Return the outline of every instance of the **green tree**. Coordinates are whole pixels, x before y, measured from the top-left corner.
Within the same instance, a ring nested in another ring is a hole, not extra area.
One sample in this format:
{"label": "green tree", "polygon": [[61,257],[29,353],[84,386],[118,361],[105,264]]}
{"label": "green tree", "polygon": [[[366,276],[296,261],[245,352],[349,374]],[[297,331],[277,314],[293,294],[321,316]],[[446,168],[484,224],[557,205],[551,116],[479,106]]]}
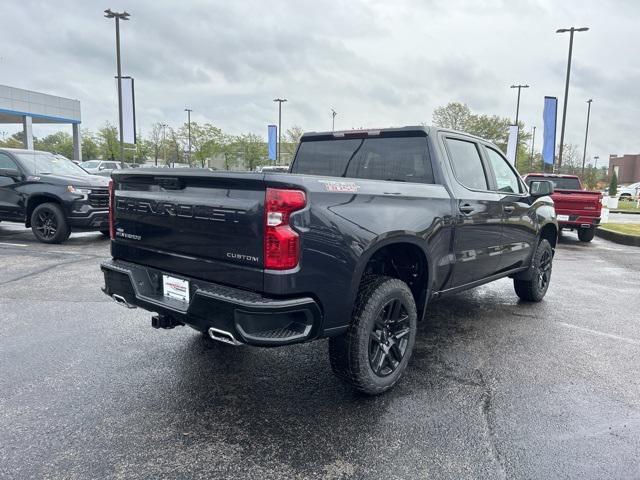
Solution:
{"label": "green tree", "polygon": [[471,111],[468,105],[458,102],[450,102],[448,105],[439,107],[434,110],[432,122],[436,126],[465,132],[468,127],[471,115]]}
{"label": "green tree", "polygon": [[615,170],[614,171],[610,181],[608,193],[610,197],[615,197],[617,194],[617,174]]}
{"label": "green tree", "polygon": [[138,140],[136,144],[135,155],[135,163],[144,164],[148,158],[151,154],[153,150],[152,146],[149,140],[143,139],[141,135],[138,135]]}
{"label": "green tree", "polygon": [[34,149],[44,151],[62,155],[68,158],[73,158],[73,140],[70,134],[61,131],[49,135],[41,139],[34,139]]}
{"label": "green tree", "polygon": [[163,124],[157,122],[152,125],[152,129],[148,141],[152,151],[155,165],[158,165],[158,159],[160,155],[163,138]]}
{"label": "green tree", "polygon": [[304,131],[300,126],[293,126],[284,132],[282,141],[281,150],[281,155],[283,163],[290,163],[294,155]]}
{"label": "green tree", "polygon": [[[457,102],[452,102],[434,110],[432,121],[435,126],[462,131],[477,136],[493,143],[506,153],[509,133],[510,119],[494,115],[474,114],[467,105]],[[516,154],[516,165],[526,169],[530,162],[527,152],[527,142],[531,139],[531,134],[525,131],[525,126],[524,122],[519,122],[519,133],[518,146]]]}
{"label": "green tree", "polygon": [[[191,122],[191,163],[199,163],[201,167],[206,167],[207,159],[223,152],[225,141],[225,136],[222,130],[208,123],[202,124]],[[182,138],[183,138],[188,150],[188,125],[184,124],[179,131]]]}
{"label": "green tree", "polygon": [[118,132],[117,127],[107,122],[103,127],[98,130],[97,137],[101,157],[106,160],[114,160],[119,159],[120,155]]}
{"label": "green tree", "polygon": [[0,142],[0,146],[7,148],[24,148],[23,138],[24,136],[22,131],[13,134]]}
{"label": "green tree", "polygon": [[100,152],[100,148],[93,133],[87,129],[83,129],[82,132],[82,159],[86,161],[86,160],[97,159]]}
{"label": "green tree", "polygon": [[239,158],[241,158],[242,166],[249,171],[253,171],[257,165],[263,163],[267,155],[267,144],[262,138],[257,135],[249,133],[250,134],[243,134],[236,137],[234,142],[236,152]]}

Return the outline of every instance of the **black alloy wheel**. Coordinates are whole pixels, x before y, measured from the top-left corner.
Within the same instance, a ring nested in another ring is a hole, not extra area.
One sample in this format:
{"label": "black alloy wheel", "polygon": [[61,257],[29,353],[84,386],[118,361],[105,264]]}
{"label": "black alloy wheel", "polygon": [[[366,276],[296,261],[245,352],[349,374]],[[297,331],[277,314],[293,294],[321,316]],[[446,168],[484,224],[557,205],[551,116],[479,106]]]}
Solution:
{"label": "black alloy wheel", "polygon": [[371,275],[362,280],[354,306],[352,319],[346,334],[329,337],[329,354],[332,370],[337,376],[351,385],[358,391],[371,395],[377,395],[392,388],[401,378],[410,360],[416,337],[417,327],[417,311],[412,291],[406,283],[398,279],[379,275]]}
{"label": "black alloy wheel", "polygon": [[545,249],[542,254],[538,263],[537,269],[538,279],[538,287],[541,291],[545,291],[548,287],[550,281],[552,266],[552,253],[549,249]]}
{"label": "black alloy wheel", "polygon": [[36,221],[33,227],[40,233],[40,237],[44,240],[50,240],[54,238],[58,230],[58,225],[57,220],[54,214],[51,210],[43,209],[36,214]]}
{"label": "black alloy wheel", "polygon": [[547,239],[541,239],[533,256],[530,270],[526,272],[527,276],[523,278],[514,277],[514,288],[517,294],[522,300],[534,302],[538,302],[543,299],[549,287],[551,279],[553,258],[553,250]]}
{"label": "black alloy wheel", "polygon": [[31,216],[31,225],[32,231],[37,239],[44,243],[60,243],[65,241],[70,235],[70,229],[67,223],[66,218],[60,206],[54,203],[44,203],[37,206],[34,210]]}
{"label": "black alloy wheel", "polygon": [[401,363],[405,355],[409,341],[410,325],[407,307],[403,302],[402,298],[396,298],[391,300],[380,309],[376,320],[372,326],[369,343],[369,363],[374,373],[380,377],[385,377],[393,373]]}

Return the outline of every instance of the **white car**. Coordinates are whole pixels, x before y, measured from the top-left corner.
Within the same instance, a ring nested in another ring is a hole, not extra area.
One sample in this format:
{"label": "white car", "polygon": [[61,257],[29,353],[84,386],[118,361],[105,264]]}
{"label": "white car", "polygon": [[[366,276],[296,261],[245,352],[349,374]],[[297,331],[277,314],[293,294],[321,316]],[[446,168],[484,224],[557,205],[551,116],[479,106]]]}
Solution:
{"label": "white car", "polygon": [[115,161],[93,160],[83,162],[80,166],[89,173],[97,175],[106,176],[110,176],[112,171],[120,169],[127,168],[126,166],[123,166],[121,162]]}
{"label": "white car", "polygon": [[640,194],[640,181],[635,183],[624,187],[618,187],[618,195],[621,200],[630,200],[638,198]]}

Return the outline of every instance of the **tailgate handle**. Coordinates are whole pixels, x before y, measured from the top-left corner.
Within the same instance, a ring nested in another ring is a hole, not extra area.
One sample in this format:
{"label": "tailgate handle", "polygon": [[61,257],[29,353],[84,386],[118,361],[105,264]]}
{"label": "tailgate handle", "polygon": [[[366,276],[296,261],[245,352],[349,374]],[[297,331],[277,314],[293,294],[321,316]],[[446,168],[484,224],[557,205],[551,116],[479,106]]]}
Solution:
{"label": "tailgate handle", "polygon": [[157,177],[154,179],[162,188],[170,190],[180,190],[185,188],[185,184],[182,180],[178,178],[168,177]]}

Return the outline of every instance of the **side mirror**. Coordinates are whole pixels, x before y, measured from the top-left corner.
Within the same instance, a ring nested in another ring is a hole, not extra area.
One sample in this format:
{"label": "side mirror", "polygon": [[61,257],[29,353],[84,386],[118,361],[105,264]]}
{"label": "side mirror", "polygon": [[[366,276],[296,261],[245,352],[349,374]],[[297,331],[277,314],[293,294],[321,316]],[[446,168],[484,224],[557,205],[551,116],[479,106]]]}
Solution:
{"label": "side mirror", "polygon": [[106,167],[104,165],[100,165],[98,169],[100,170],[104,170]]}
{"label": "side mirror", "polygon": [[9,177],[17,181],[21,180],[22,176],[20,172],[16,169],[4,168],[0,168],[0,176],[7,177]]}
{"label": "side mirror", "polygon": [[536,198],[550,195],[554,193],[554,186],[552,182],[547,180],[532,180],[529,186],[530,193],[532,197]]}

